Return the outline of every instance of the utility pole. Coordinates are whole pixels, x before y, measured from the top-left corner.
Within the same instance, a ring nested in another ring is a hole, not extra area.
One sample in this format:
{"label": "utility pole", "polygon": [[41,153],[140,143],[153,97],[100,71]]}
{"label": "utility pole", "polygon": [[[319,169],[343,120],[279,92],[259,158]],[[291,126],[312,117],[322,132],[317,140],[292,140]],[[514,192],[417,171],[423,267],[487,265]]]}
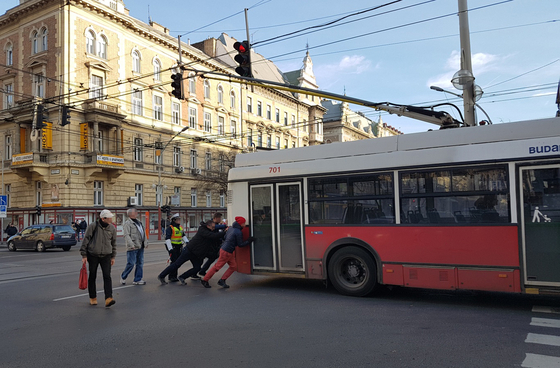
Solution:
{"label": "utility pole", "polygon": [[[469,72],[472,77],[472,63],[471,58],[470,37],[467,0],[458,0],[459,19],[460,29],[460,37],[461,51],[460,55],[461,59],[461,70],[465,70]],[[463,89],[464,112],[465,126],[472,126],[476,125],[474,103],[474,77],[473,80],[467,80]]]}

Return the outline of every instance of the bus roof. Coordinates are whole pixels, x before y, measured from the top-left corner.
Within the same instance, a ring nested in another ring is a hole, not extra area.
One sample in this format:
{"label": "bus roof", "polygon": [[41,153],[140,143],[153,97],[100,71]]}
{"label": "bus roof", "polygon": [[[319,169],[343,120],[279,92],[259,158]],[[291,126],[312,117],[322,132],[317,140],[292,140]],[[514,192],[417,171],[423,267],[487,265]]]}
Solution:
{"label": "bus roof", "polygon": [[[331,171],[351,171],[351,167],[344,168],[339,164],[351,162],[360,156],[369,156],[376,161],[372,167],[386,168],[413,165],[467,161],[459,157],[465,152],[472,156],[474,161],[481,160],[503,159],[520,156],[516,153],[512,155],[502,149],[503,145],[491,145],[494,143],[505,143],[515,141],[531,141],[560,136],[560,117],[481,126],[439,130],[388,137],[279,150],[236,155],[235,167],[230,172],[230,180],[241,180],[244,175],[252,176],[253,170],[243,170],[257,167],[289,164],[288,167],[301,168],[304,164],[311,172],[326,172],[325,162],[331,161],[331,165],[336,163],[336,168],[330,165]],[[484,156],[479,152],[484,146],[486,151]],[[437,149],[437,157],[426,159],[435,155],[433,149]],[[314,166],[309,166],[310,161],[315,161]],[[489,144],[494,148],[488,151]],[[560,145],[559,139],[555,144]],[[529,151],[523,148],[524,153]],[[394,155],[387,156],[388,152]]]}

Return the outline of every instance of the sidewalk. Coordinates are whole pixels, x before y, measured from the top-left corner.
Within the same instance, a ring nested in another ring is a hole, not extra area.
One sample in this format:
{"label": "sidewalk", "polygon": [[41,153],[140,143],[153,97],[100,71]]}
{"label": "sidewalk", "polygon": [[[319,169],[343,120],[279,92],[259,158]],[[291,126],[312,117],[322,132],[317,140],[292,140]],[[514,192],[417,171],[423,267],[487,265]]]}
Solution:
{"label": "sidewalk", "polygon": [[[157,240],[157,235],[156,235],[154,240],[149,240],[149,245],[162,245],[166,242],[163,240]],[[125,242],[124,237],[117,237],[117,242],[116,242],[118,247],[124,246]],[[7,243],[6,241],[2,241],[1,243],[0,241],[0,248],[7,248]],[[76,245],[73,248],[77,247],[78,248],[80,247],[82,242],[78,241]]]}

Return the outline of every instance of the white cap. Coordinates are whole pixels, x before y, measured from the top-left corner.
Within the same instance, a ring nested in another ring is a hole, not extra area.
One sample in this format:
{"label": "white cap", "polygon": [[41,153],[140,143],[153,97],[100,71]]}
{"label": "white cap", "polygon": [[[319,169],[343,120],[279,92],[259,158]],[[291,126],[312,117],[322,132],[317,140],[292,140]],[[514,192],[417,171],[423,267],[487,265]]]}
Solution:
{"label": "white cap", "polygon": [[172,214],[171,219],[178,218],[181,216],[179,215],[181,214],[177,213],[173,215]]}
{"label": "white cap", "polygon": [[114,217],[113,213],[106,209],[103,209],[100,214],[100,218],[112,218]]}

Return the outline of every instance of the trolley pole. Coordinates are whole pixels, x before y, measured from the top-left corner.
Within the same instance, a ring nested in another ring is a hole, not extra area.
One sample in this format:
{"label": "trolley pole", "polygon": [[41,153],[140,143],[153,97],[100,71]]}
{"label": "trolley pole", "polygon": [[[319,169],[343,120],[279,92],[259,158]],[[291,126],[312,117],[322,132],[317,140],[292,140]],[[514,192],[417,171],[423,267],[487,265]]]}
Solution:
{"label": "trolley pole", "polygon": [[[459,19],[460,29],[461,59],[461,69],[469,71],[472,76],[472,63],[471,59],[470,36],[468,16],[468,11],[467,0],[458,0]],[[463,89],[464,111],[465,126],[472,126],[476,125],[474,103],[474,79],[473,81],[469,81],[465,84]]]}

